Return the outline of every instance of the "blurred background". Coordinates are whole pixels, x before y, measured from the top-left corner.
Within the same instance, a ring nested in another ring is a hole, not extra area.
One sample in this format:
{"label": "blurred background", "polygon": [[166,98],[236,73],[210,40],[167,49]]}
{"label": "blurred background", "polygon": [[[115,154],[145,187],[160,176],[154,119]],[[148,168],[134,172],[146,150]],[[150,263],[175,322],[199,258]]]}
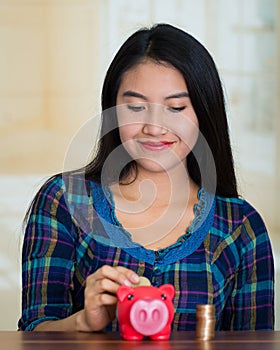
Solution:
{"label": "blurred background", "polygon": [[[22,221],[26,210],[39,185],[51,174],[62,171],[65,167],[78,164],[86,159],[95,139],[98,128],[98,114],[100,110],[100,94],[102,82],[108,65],[117,49],[130,34],[140,27],[150,25],[156,22],[166,22],[177,26],[191,33],[207,47],[216,63],[224,84],[231,135],[240,192],[261,214],[269,231],[274,251],[276,274],[276,329],[280,330],[280,212],[278,201],[280,190],[280,81],[280,0],[143,0],[139,1],[123,0],[0,0],[0,233],[0,329],[15,330],[20,312],[20,263],[22,236]],[[67,159],[71,159],[72,164],[67,164]]]}

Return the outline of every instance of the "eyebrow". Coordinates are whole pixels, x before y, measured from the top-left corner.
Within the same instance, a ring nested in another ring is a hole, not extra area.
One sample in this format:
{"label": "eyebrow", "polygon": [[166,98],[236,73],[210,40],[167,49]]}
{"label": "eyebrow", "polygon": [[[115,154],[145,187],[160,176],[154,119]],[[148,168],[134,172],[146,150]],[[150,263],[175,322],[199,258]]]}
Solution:
{"label": "eyebrow", "polygon": [[165,99],[165,100],[170,99],[176,98],[189,97],[189,93],[187,92],[179,92],[181,93],[177,93],[167,96]]}
{"label": "eyebrow", "polygon": [[143,95],[137,92],[130,90],[128,90],[124,92],[122,96],[125,97],[135,97],[140,98],[146,101],[148,100],[147,97],[146,97]]}
{"label": "eyebrow", "polygon": [[[128,90],[124,92],[122,96],[125,97],[135,97],[140,98],[146,101],[149,99],[145,96],[137,92],[130,90]],[[177,98],[189,97],[189,93],[187,92],[179,92],[181,93],[176,93],[165,97],[165,100]]]}

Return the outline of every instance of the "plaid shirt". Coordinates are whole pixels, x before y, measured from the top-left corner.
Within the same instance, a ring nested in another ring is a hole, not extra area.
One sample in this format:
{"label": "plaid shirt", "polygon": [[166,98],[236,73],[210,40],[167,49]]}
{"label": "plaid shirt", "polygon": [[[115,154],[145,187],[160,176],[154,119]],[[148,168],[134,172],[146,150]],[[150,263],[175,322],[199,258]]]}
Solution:
{"label": "plaid shirt", "polygon": [[[129,233],[121,226],[115,215],[113,197],[108,187],[87,180],[81,175],[66,175],[54,177],[46,183],[35,198],[26,228],[22,259],[22,315],[18,325],[21,330],[32,330],[38,323],[48,320],[62,319],[82,309],[84,304],[84,290],[86,277],[104,264],[125,266],[148,278],[155,287],[170,282],[176,289],[174,300],[175,315],[172,330],[194,330],[196,322],[196,304],[216,304],[216,330],[243,330],[274,329],[274,272],[272,251],[268,235],[261,217],[251,205],[243,199],[212,196],[202,188],[199,193],[199,202],[195,207],[195,218],[192,224],[174,245],[156,251],[150,250],[132,241]],[[115,319],[105,330],[118,330],[118,325]]]}

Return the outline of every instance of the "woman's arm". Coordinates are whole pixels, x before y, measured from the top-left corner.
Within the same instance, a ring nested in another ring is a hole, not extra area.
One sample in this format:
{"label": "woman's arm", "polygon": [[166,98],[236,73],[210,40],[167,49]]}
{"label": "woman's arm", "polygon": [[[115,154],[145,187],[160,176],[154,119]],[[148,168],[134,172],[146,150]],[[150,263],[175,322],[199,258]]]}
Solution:
{"label": "woman's arm", "polygon": [[[87,277],[85,283],[77,287],[73,282],[73,276],[77,267],[76,256],[76,245],[79,240],[77,224],[73,222],[68,203],[65,198],[65,187],[61,178],[57,177],[46,184],[35,198],[26,228],[22,256],[22,316],[19,322],[19,328],[23,330],[71,330],[90,331],[101,330],[115,317],[116,299],[115,293],[119,285],[138,282],[138,276],[132,271],[123,267],[116,267],[104,266]],[[73,314],[73,306],[75,302],[75,288],[84,289],[84,310]],[[86,201],[76,194],[71,197]],[[69,187],[74,189],[78,188],[77,184]]]}
{"label": "woman's arm", "polygon": [[74,270],[75,260],[75,242],[77,238],[77,233],[67,206],[64,196],[63,182],[61,177],[55,177],[47,182],[36,195],[29,213],[28,221],[26,226],[22,252],[22,315],[19,321],[19,328],[23,330],[32,330],[41,322],[58,320],[72,315],[73,306],[72,295],[73,283],[72,279]]}
{"label": "woman's arm", "polygon": [[51,321],[45,321],[38,324],[33,330],[34,331],[77,331],[75,330],[87,331],[82,323],[81,325],[83,316],[84,311],[82,310],[64,319]]}
{"label": "woman's arm", "polygon": [[243,240],[243,247],[240,253],[241,257],[241,262],[236,274],[234,287],[231,296],[228,300],[224,313],[223,326],[224,329],[240,330],[274,330],[274,267],[272,250],[268,234],[264,224],[259,214],[247,202],[245,209],[243,224],[241,228],[241,233]]}
{"label": "woman's arm", "polygon": [[129,286],[133,283],[139,283],[139,277],[131,270],[120,266],[116,267],[105,265],[88,277],[85,290],[85,308],[82,310],[62,320],[48,321],[43,322],[37,325],[33,330],[40,331],[80,331],[84,332],[99,331],[103,329],[110,322],[115,318],[115,314],[117,301],[116,293],[119,286],[123,284]]}

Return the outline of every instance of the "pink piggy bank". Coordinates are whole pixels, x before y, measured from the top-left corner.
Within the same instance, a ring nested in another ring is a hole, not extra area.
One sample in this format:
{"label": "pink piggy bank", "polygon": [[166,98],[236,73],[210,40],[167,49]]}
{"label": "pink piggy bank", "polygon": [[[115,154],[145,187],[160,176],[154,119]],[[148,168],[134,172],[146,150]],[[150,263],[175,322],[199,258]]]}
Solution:
{"label": "pink piggy bank", "polygon": [[175,292],[174,286],[170,284],[166,284],[159,287],[149,286],[141,286],[133,288],[123,285],[118,288],[117,293],[118,302],[117,306],[118,314],[118,319],[120,328],[121,338],[128,340],[141,340],[144,336],[148,336],[154,340],[165,340],[169,338],[171,329],[171,325],[174,315],[174,308],[172,300],[174,296]]}

